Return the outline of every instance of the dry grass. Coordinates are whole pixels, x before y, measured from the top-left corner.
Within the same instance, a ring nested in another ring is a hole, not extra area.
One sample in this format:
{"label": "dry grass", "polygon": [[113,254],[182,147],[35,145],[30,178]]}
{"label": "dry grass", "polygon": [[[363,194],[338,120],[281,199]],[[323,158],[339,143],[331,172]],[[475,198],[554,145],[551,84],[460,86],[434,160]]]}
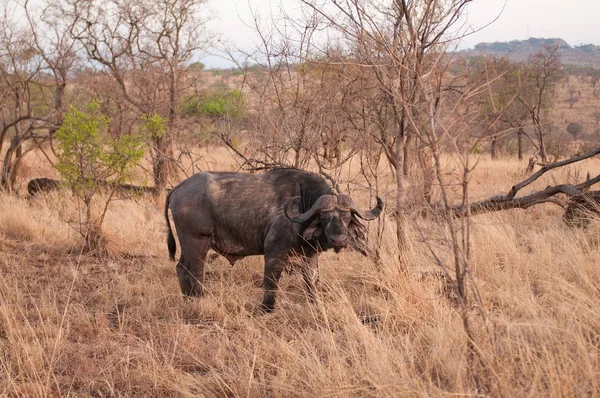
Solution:
{"label": "dry grass", "polygon": [[[112,255],[105,259],[79,255],[77,236],[60,215],[62,197],[48,196],[29,201],[0,194],[0,396],[242,396],[246,397],[331,396],[416,396],[477,395],[469,368],[465,335],[458,309],[435,278],[403,276],[394,261],[393,226],[389,220],[383,246],[384,262],[381,269],[354,252],[326,253],[321,260],[322,282],[318,304],[310,305],[303,293],[300,277],[284,274],[276,311],[269,315],[260,315],[262,257],[247,258],[232,267],[220,257],[208,266],[206,277],[207,296],[198,300],[182,299],[172,263],[167,260],[161,205],[147,199],[115,202],[109,211],[105,227]],[[547,206],[481,216],[473,219],[473,272],[490,321],[486,327],[474,307],[470,315],[478,348],[484,363],[474,368],[492,396],[600,396],[600,277],[599,224],[585,231],[564,227],[558,207]],[[472,182],[473,197],[480,198],[505,190],[520,177],[518,162],[482,162]],[[409,232],[413,245],[408,256],[412,270],[436,270],[417,229],[423,231],[437,251],[445,255],[439,224],[416,219]],[[598,171],[598,162],[581,166]],[[567,175],[547,178],[540,186]],[[356,188],[364,204],[368,195]],[[214,161],[227,168],[225,158]]]}

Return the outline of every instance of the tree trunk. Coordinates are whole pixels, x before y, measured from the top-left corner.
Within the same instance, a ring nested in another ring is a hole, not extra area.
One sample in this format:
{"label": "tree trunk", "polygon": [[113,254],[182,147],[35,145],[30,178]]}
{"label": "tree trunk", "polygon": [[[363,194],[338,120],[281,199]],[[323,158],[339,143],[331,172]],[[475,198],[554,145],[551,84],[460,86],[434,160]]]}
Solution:
{"label": "tree trunk", "polygon": [[547,162],[547,156],[545,148],[544,137],[540,127],[539,141],[540,149],[540,154],[541,162],[544,164],[548,163]]}
{"label": "tree trunk", "polygon": [[[336,166],[339,166],[339,164],[342,158],[341,153],[341,144],[340,140],[336,140],[338,139],[334,140],[334,151],[333,149],[334,156],[336,160]],[[333,158],[332,161],[333,163]]]}
{"label": "tree trunk", "polygon": [[93,253],[99,256],[104,256],[107,252],[108,241],[105,235],[103,234],[100,222],[93,219],[92,212],[92,205],[91,200],[85,201],[84,199],[84,204],[86,208],[85,213],[85,219],[83,225],[81,226],[81,230],[83,237],[83,244],[82,251],[85,253]]}
{"label": "tree trunk", "polygon": [[523,128],[519,128],[517,131],[517,135],[518,155],[518,160],[522,161],[523,159],[523,137],[524,133]]}
{"label": "tree trunk", "polygon": [[[0,187],[8,192],[12,192],[15,188],[16,174],[16,170],[13,170],[13,167],[17,167],[18,163],[18,159],[22,154],[21,145],[23,140],[21,136],[22,134],[21,123],[16,123],[14,126],[14,135],[8,148],[4,158],[4,162],[2,166],[2,171],[0,177]],[[18,118],[22,116],[23,106],[23,100],[21,90],[18,86],[14,91],[15,97],[15,118]],[[15,157],[15,161],[13,163],[13,156]]]}
{"label": "tree trunk", "polygon": [[154,182],[155,186],[162,189],[166,187],[168,177],[170,173],[170,154],[172,154],[172,149],[170,141],[167,136],[168,132],[166,134],[160,137],[155,137],[154,140],[155,152],[154,156],[153,169]]}
{"label": "tree trunk", "polygon": [[1,172],[0,175],[0,188],[9,192],[13,192],[15,188],[16,177],[22,154],[22,150],[21,146],[24,141],[23,137],[15,135],[12,140],[5,154]]}
{"label": "tree trunk", "polygon": [[412,139],[413,138],[409,136],[406,140],[403,151],[403,176],[408,177],[409,173],[409,169],[410,155],[409,157],[410,151],[410,146]]}
{"label": "tree trunk", "polygon": [[177,76],[175,71],[171,68],[170,72],[169,95],[169,107],[166,130],[163,136],[155,138],[155,157],[153,166],[154,182],[155,186],[160,189],[166,188],[169,177],[173,170],[172,163],[173,155],[172,138],[174,134],[177,114]]}
{"label": "tree trunk", "polygon": [[396,171],[396,210],[395,215],[397,227],[398,262],[403,271],[407,271],[406,260],[407,239],[406,236],[406,219],[404,209],[404,201],[406,189],[405,186],[405,176],[401,169],[400,169],[404,163],[404,152],[407,143],[407,139],[404,128],[403,123],[400,124],[396,139],[395,157]]}
{"label": "tree trunk", "polygon": [[547,156],[545,148],[544,136],[543,131],[541,124],[539,115],[535,114],[533,118],[534,126],[539,146],[539,151],[540,159],[543,164],[547,164]]}
{"label": "tree trunk", "polygon": [[419,164],[421,168],[423,181],[423,198],[427,204],[431,205],[432,197],[433,187],[435,176],[434,169],[435,167],[433,155],[429,150],[428,152],[428,147],[421,147],[418,151],[418,158]]}
{"label": "tree trunk", "polygon": [[23,155],[22,146],[23,145],[19,144],[16,149],[15,152],[15,159],[11,166],[11,170],[9,172],[8,181],[9,179],[10,189],[14,190],[16,186],[16,180],[18,168],[21,162],[21,159]]}
{"label": "tree trunk", "polygon": [[1,172],[0,177],[0,186],[4,191],[11,192],[13,187],[10,181],[10,177],[12,169],[12,161],[13,155],[15,151],[15,138],[14,138],[10,145],[5,154]]}
{"label": "tree trunk", "polygon": [[296,168],[300,168],[300,153],[302,146],[302,137],[299,137],[297,144],[294,148],[295,152],[294,159],[294,167]]}
{"label": "tree trunk", "polygon": [[497,155],[496,152],[496,148],[497,140],[496,135],[492,135],[490,145],[491,160],[496,160]]}

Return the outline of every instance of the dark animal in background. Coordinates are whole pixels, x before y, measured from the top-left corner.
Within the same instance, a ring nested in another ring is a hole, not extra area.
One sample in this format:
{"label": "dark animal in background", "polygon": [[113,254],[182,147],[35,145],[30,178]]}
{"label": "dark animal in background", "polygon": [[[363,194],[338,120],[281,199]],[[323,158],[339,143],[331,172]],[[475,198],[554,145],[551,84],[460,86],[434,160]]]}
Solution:
{"label": "dark animal in background", "polygon": [[359,249],[364,238],[364,226],[356,219],[372,220],[379,216],[384,204],[378,197],[376,207],[368,211],[359,210],[350,196],[334,194],[327,182],[315,174],[295,169],[276,169],[257,175],[228,172],[213,172],[196,174],[177,185],[166,197],[165,213],[168,229],[168,246],[170,258],[174,260],[176,244],[167,213],[170,207],[181,247],[181,254],[176,269],[182,291],[187,296],[201,296],[205,261],[208,250],[212,249],[227,258],[232,264],[237,260],[249,255],[264,255],[264,296],[261,308],[266,311],[272,311],[274,307],[277,284],[283,269],[293,258],[299,256],[305,259],[302,273],[309,297],[314,300],[315,287],[318,277],[318,253],[328,249],[340,250],[350,245]]}
{"label": "dark animal in background", "polygon": [[27,188],[30,198],[40,192],[47,192],[59,189],[60,181],[48,178],[36,178],[32,179],[28,182]]}
{"label": "dark animal in background", "polygon": [[[115,184],[109,181],[96,181],[88,180],[91,182],[103,188],[110,189],[114,188],[116,193],[125,196],[149,194],[155,195],[161,192],[161,191],[158,187],[139,186],[128,184]],[[60,188],[61,181],[48,178],[36,178],[29,181],[27,187],[30,197],[32,197],[38,193],[43,192],[49,192]]]}

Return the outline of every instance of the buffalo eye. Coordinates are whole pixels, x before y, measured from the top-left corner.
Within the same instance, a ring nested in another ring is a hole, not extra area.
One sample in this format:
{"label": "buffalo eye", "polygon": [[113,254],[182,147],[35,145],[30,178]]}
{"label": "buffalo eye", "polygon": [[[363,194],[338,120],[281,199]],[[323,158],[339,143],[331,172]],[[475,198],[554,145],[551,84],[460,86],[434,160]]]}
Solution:
{"label": "buffalo eye", "polygon": [[349,224],[351,220],[351,213],[349,212],[341,212],[340,217],[345,224]]}
{"label": "buffalo eye", "polygon": [[327,224],[331,218],[331,214],[327,213],[321,213],[319,218],[322,224]]}

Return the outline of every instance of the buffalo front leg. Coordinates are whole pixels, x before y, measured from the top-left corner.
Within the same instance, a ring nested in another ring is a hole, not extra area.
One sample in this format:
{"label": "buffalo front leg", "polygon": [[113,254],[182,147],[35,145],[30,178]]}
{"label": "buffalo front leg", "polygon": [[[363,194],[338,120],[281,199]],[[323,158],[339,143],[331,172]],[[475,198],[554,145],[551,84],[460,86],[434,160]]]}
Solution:
{"label": "buffalo front leg", "polygon": [[186,296],[201,296],[203,293],[202,285],[204,276],[204,266],[209,246],[209,237],[180,237],[181,247],[181,256],[176,267],[177,274],[182,292]]}
{"label": "buffalo front leg", "polygon": [[279,280],[285,263],[278,258],[265,258],[264,283],[264,295],[262,305],[262,310],[265,312],[272,312],[274,308],[277,289]]}

